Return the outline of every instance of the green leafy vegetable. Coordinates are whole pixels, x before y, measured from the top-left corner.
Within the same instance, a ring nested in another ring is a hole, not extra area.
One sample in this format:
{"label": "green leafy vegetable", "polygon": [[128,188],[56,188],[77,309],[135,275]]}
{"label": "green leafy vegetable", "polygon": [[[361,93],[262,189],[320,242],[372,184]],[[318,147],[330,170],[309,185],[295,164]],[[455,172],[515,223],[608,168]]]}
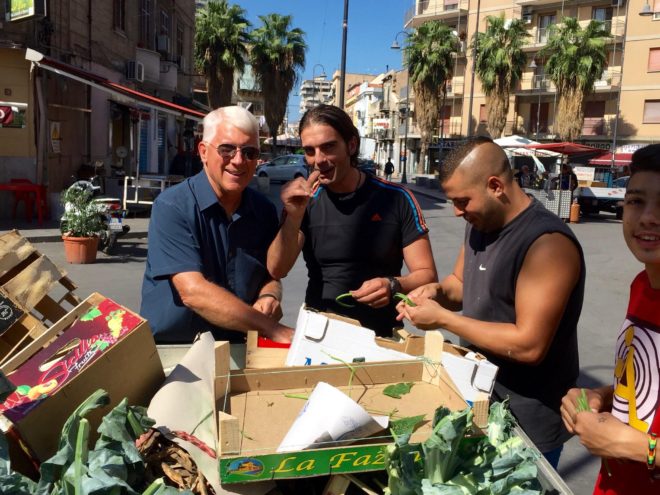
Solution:
{"label": "green leafy vegetable", "polygon": [[[100,435],[93,450],[89,449],[90,426],[86,417],[91,411],[109,404],[109,396],[104,390],[97,390],[74,411],[64,425],[57,453],[40,466],[40,482],[36,483],[10,469],[7,442],[4,435],[0,435],[0,493],[12,495],[125,495],[137,495],[146,484],[144,463],[135,445],[136,438],[153,425],[153,420],[147,417],[145,408],[128,406],[125,399],[103,418],[98,430]],[[180,493],[177,489],[165,485],[161,478],[146,488],[145,495],[171,495]]]}
{"label": "green leafy vegetable", "polygon": [[489,416],[488,435],[479,437],[471,435],[472,409],[454,412],[442,407],[435,411],[432,434],[422,445],[409,444],[412,427],[393,430],[394,443],[385,448],[388,470],[388,487],[383,491],[387,495],[472,495],[541,494],[541,486],[537,479],[536,454],[525,446],[521,438],[513,435],[514,420],[505,403],[494,403],[491,407]]}
{"label": "green leafy vegetable", "polygon": [[414,385],[414,382],[403,382],[405,383],[400,383],[389,385],[383,390],[383,394],[390,397],[394,398],[399,399],[404,395],[408,394],[411,390]]}

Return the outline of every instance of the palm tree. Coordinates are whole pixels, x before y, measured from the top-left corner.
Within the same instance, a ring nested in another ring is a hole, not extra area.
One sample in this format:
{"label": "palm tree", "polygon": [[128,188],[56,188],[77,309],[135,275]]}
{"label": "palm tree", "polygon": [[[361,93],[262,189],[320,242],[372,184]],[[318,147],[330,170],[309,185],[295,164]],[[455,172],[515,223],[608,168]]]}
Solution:
{"label": "palm tree", "polygon": [[486,32],[477,33],[473,42],[476,49],[475,73],[479,78],[481,85],[486,96],[487,122],[488,131],[494,139],[501,137],[506,124],[510,101],[510,95],[520,79],[526,64],[526,57],[522,47],[529,36],[522,19],[505,20],[503,13],[501,16],[488,16]]}
{"label": "palm tree", "polygon": [[611,36],[601,21],[592,20],[583,30],[576,18],[565,17],[561,24],[552,26],[547,45],[539,53],[539,57],[546,57],[545,74],[555,84],[559,99],[555,115],[555,132],[563,140],[572,141],[581,134],[584,118],[584,101],[586,96],[593,92],[595,82],[601,77],[607,63],[607,39]]}
{"label": "palm tree", "polygon": [[269,14],[264,16],[258,16],[263,24],[252,32],[253,43],[251,53],[251,63],[256,80],[260,84],[264,97],[264,111],[265,119],[273,139],[273,147],[276,143],[277,131],[285,116],[288,102],[289,94],[298,80],[298,71],[304,68],[305,62],[305,54],[307,47],[304,39],[305,33],[297,28],[290,29],[292,16],[273,14]]}
{"label": "palm tree", "polygon": [[205,75],[209,104],[213,108],[230,105],[231,101],[235,72],[242,73],[245,67],[245,61],[247,57],[247,46],[250,40],[248,30],[250,23],[245,17],[245,10],[238,6],[228,4],[227,0],[213,0],[208,3],[205,9],[198,11],[196,19],[195,48],[195,66]]}
{"label": "palm tree", "polygon": [[447,82],[453,77],[453,54],[458,51],[459,41],[450,27],[438,20],[432,20],[422,24],[409,35],[405,49],[410,81],[415,95],[415,113],[421,136],[420,151],[420,159],[417,165],[417,173],[423,173],[429,145],[432,139],[434,129],[440,117],[440,108],[445,99]]}

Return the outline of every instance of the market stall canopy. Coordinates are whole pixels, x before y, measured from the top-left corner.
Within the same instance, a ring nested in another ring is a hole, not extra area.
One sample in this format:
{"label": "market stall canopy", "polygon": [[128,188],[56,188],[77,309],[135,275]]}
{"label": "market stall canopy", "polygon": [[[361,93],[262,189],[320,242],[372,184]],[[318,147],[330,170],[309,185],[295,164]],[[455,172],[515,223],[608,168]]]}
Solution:
{"label": "market stall canopy", "polygon": [[112,94],[125,101],[130,101],[144,107],[153,108],[159,111],[183,117],[197,121],[204,119],[205,113],[158,98],[111,81],[106,78],[73,66],[60,62],[31,49],[26,49],[25,58],[33,64],[41,68]]}
{"label": "market stall canopy", "polygon": [[572,156],[573,155],[585,155],[589,154],[602,153],[601,149],[576,143],[568,142],[561,142],[557,143],[528,144],[525,147],[529,149],[552,151],[564,155]]}
{"label": "market stall canopy", "polygon": [[590,165],[609,166],[613,165],[618,167],[625,166],[630,164],[632,159],[632,153],[628,153],[616,152],[614,155],[614,161],[611,152],[607,151],[590,159],[589,162]]}
{"label": "market stall canopy", "polygon": [[512,135],[493,140],[497,144],[502,148],[519,147],[524,146],[530,144],[541,144],[537,142],[519,135]]}
{"label": "market stall canopy", "polygon": [[[277,143],[275,144],[282,146],[297,147],[301,146],[301,141],[299,137],[295,136],[286,133],[277,136]],[[272,136],[264,140],[264,144],[268,145],[272,145],[273,141]]]}
{"label": "market stall canopy", "polygon": [[538,145],[540,143],[518,135],[513,135],[493,140],[494,142],[504,149],[506,154],[509,156],[530,156],[553,157],[560,156],[560,153],[547,150],[532,150],[525,147],[529,145]]}

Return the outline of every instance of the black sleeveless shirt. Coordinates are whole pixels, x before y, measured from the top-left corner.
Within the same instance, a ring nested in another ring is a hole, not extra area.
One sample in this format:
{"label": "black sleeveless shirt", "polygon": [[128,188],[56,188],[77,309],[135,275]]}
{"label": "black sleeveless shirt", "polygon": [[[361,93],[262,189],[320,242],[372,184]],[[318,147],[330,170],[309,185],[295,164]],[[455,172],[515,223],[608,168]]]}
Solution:
{"label": "black sleeveless shirt", "polygon": [[561,233],[573,241],[580,252],[581,266],[580,277],[570,296],[552,343],[543,361],[535,366],[510,361],[479,349],[488,359],[499,367],[495,392],[498,399],[510,398],[511,409],[521,426],[543,453],[560,447],[570,436],[563,425],[559,411],[562,398],[570,387],[574,387],[579,371],[577,335],[577,325],[582,308],[585,278],[585,268],[583,252],[577,238],[559,217],[549,211],[534,198],[530,206],[500,230],[488,233],[479,232],[469,225],[466,231],[463,297],[463,315],[482,321],[508,323],[515,323],[515,298],[517,278],[529,248],[541,235],[552,233]]}

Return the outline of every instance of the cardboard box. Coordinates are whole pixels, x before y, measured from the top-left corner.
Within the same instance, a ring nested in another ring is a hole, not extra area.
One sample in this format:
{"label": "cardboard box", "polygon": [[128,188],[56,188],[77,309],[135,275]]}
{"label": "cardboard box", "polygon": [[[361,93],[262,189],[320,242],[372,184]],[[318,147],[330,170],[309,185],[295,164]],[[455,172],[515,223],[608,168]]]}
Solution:
{"label": "cardboard box", "polygon": [[39,463],[56,453],[62,427],[73,410],[96,389],[103,388],[110,394],[111,402],[109,407],[90,416],[92,424],[91,431],[95,431],[101,417],[125,397],[134,405],[146,405],[162,383],[164,374],[151,332],[145,320],[111,300],[95,292],[6,365],[12,371],[9,378],[18,389],[0,405],[0,412],[10,423],[5,425],[12,437],[25,443],[30,454]]}
{"label": "cardboard box", "polygon": [[309,310],[302,306],[299,313],[292,342],[285,361],[286,366],[304,366],[335,363],[339,360],[350,362],[357,360],[366,362],[404,360],[410,357],[404,353],[390,348],[381,347],[375,343],[376,335],[374,331],[361,326],[356,322],[331,314]]}
{"label": "cardboard box", "polygon": [[[288,367],[263,370],[241,370],[229,371],[229,345],[221,342],[216,349],[216,402],[218,409],[218,451],[220,478],[223,483],[244,483],[256,481],[380,470],[385,468],[384,446],[393,441],[386,431],[353,444],[294,452],[276,453],[277,448],[305,404],[304,400],[287,396],[287,394],[308,394],[320,380],[344,391],[371,413],[387,414],[395,410],[395,418],[425,414],[425,419],[412,436],[412,443],[428,438],[435,409],[442,405],[454,410],[460,410],[468,406],[442,366],[429,360],[417,360],[376,363],[353,363],[354,377],[346,365],[331,364],[320,366]],[[400,399],[391,398],[381,393],[386,386],[402,382],[414,382],[411,392]],[[441,349],[441,340],[435,339],[436,353]]]}

